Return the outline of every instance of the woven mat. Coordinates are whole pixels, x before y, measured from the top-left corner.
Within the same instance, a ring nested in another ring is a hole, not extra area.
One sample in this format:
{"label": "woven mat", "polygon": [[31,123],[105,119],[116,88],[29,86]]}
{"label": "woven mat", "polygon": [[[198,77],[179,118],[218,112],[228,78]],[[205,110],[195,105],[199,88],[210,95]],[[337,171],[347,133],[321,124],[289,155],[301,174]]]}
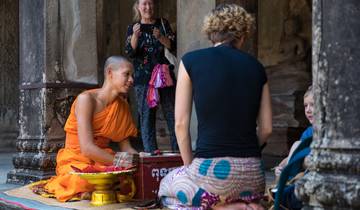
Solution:
{"label": "woven mat", "polygon": [[[4,192],[6,195],[18,198],[21,198],[39,202],[50,207],[53,206],[72,209],[76,209],[99,210],[104,210],[125,209],[123,210],[130,209],[135,209],[132,207],[134,207],[144,202],[141,201],[125,203],[120,203],[105,205],[106,206],[95,207],[90,204],[90,201],[86,201],[66,202],[65,203],[59,202],[55,199],[49,198],[45,198],[32,192],[29,188],[29,186],[22,186],[24,187],[17,188]],[[30,208],[35,208],[33,207],[25,204],[27,204],[26,200],[25,199],[24,201],[20,202],[23,205]]]}

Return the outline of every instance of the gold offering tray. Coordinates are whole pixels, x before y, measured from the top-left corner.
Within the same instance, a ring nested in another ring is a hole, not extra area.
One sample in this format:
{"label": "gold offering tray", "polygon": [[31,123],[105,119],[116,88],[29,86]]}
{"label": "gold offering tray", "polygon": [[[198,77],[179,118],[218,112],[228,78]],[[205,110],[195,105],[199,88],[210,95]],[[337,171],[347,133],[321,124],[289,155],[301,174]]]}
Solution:
{"label": "gold offering tray", "polygon": [[113,171],[107,172],[97,172],[91,173],[79,172],[75,172],[73,171],[69,173],[71,174],[78,175],[82,177],[82,178],[89,179],[110,179],[116,177],[117,177],[120,175],[128,175],[133,173],[137,170],[133,169],[128,169],[130,170]]}
{"label": "gold offering tray", "polygon": [[[89,183],[94,185],[95,189],[92,193],[91,204],[95,206],[100,206],[113,203],[119,202],[123,202],[131,200],[136,193],[136,189],[134,181],[131,175],[137,170],[133,169],[129,169],[131,170],[126,170],[106,172],[87,173],[83,172],[70,172],[70,174],[78,175],[82,178],[87,180]],[[116,192],[112,189],[114,183],[119,180],[120,176],[123,176],[125,179],[120,183],[120,187],[126,185],[131,185],[131,192],[127,195],[123,195],[118,192],[114,193]]]}

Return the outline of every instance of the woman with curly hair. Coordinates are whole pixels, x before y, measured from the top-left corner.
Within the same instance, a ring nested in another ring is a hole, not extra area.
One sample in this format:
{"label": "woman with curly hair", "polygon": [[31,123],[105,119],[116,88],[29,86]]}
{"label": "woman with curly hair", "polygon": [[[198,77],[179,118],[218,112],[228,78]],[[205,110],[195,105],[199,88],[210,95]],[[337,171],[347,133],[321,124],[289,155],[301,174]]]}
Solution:
{"label": "woman with curly hair", "polygon": [[[263,65],[254,57],[241,50],[244,41],[250,34],[254,20],[243,8],[235,4],[224,4],[218,6],[205,18],[203,30],[214,45],[213,47],[193,51],[184,55],[180,64],[176,91],[175,108],[175,130],[184,166],[170,172],[161,182],[158,196],[164,205],[170,208],[199,209],[208,209],[220,204],[242,201],[246,203],[252,203],[262,198],[265,188],[264,172],[262,166],[260,145],[264,145],[272,130],[272,114],[269,88],[265,71]],[[193,158],[189,129],[192,104],[194,98],[198,122],[198,136],[196,142],[196,149]]]}

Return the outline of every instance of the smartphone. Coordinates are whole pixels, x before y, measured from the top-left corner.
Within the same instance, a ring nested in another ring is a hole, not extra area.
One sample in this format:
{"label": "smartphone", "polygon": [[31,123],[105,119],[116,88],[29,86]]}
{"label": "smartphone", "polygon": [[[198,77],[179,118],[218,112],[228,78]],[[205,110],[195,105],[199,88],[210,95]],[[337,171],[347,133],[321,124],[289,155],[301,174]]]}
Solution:
{"label": "smartphone", "polygon": [[153,30],[153,27],[148,25],[142,24],[140,26],[140,31],[144,33],[147,33],[152,34]]}

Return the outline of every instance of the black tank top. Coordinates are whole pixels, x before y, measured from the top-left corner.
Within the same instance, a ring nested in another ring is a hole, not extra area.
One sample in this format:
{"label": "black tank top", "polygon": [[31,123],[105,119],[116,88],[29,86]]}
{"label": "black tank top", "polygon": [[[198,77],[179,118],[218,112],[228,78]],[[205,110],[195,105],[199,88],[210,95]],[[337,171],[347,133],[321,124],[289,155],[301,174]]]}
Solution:
{"label": "black tank top", "polygon": [[256,123],[259,110],[263,86],[267,81],[266,73],[262,64],[254,57],[246,53],[228,45],[222,45],[194,51],[186,54],[181,58],[192,82],[193,95],[198,122],[198,134],[196,145],[195,157],[203,158],[224,157],[260,157],[261,153],[256,132],[257,123]]}

